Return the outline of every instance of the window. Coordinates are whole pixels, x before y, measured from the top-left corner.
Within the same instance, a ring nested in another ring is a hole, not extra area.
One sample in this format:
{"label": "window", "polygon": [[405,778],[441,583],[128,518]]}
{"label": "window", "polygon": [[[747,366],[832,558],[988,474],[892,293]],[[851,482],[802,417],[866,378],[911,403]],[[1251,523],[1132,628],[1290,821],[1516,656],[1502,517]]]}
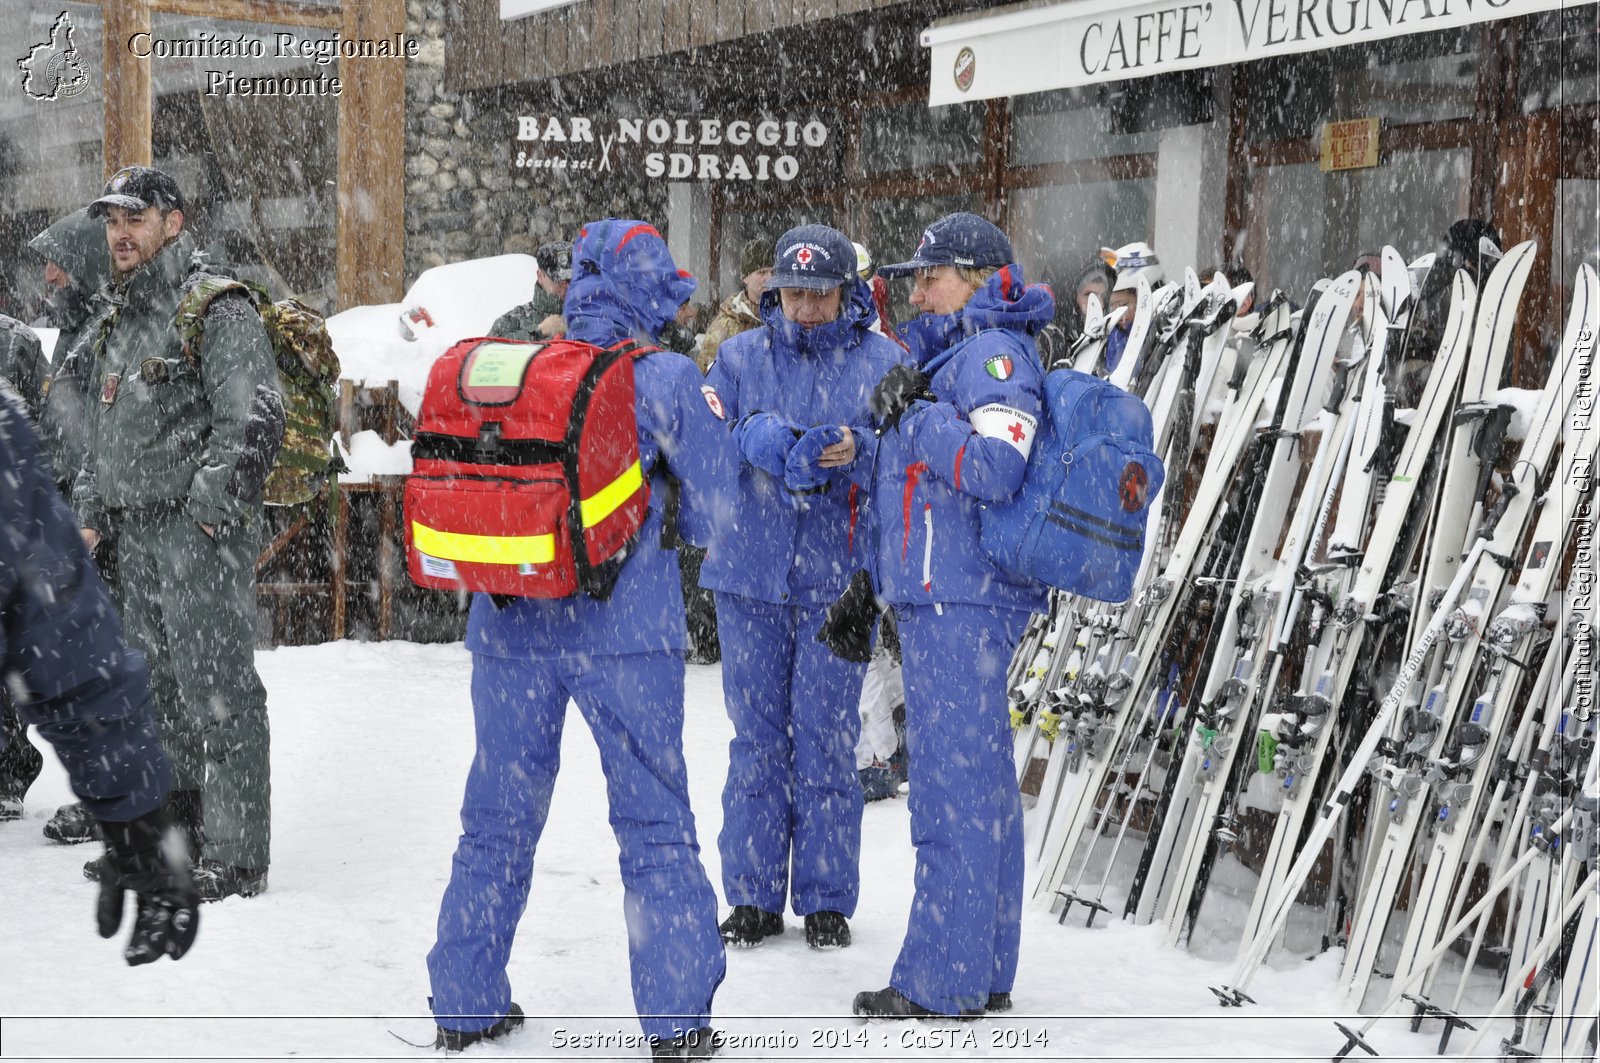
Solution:
{"label": "window", "polygon": [[[331,38],[333,31],[157,14],[151,28],[156,40],[194,38],[202,34],[261,41],[266,57],[220,60],[173,58],[153,59],[153,162],[177,178],[189,203],[187,225],[213,258],[264,284],[275,297],[291,294],[326,312],[334,303],[338,101],[324,84],[339,74],[336,60],[321,65],[314,58],[278,58],[277,33],[290,34],[299,50],[307,43]],[[278,95],[228,95],[216,90],[214,69],[221,67],[240,78],[267,78],[280,86]],[[300,91],[316,78],[324,81],[320,91]]]}
{"label": "window", "polygon": [[908,104],[869,111],[863,116],[860,143],[861,166],[868,176],[913,170],[924,177],[940,171],[952,174],[981,162],[984,152],[985,107],[982,103],[929,107],[924,100]]}
{"label": "window", "polygon": [[[55,220],[97,198],[103,186],[103,87],[102,24],[99,6],[55,0],[12,0],[0,25],[0,57],[7,61],[6,91],[0,93],[0,243],[9,253],[0,258],[0,312],[25,321],[35,320],[43,310],[42,264],[32,252],[23,249],[28,241]],[[23,87],[19,61],[26,61],[27,89]]]}
{"label": "window", "polygon": [[1157,150],[1159,133],[1153,129],[1133,133],[1111,132],[1116,127],[1100,86],[1025,95],[1012,102],[1011,144],[1008,162],[1012,166],[1074,162],[1113,156],[1153,152]]}

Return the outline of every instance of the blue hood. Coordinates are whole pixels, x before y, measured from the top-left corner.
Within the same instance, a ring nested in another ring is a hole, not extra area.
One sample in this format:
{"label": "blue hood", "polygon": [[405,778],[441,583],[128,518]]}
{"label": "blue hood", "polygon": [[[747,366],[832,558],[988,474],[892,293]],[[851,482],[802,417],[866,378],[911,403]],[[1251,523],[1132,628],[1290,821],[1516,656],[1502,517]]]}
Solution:
{"label": "blue hood", "polygon": [[1001,328],[1034,335],[1054,319],[1055,301],[1052,291],[1043,284],[1026,285],[1020,263],[1011,263],[999,270],[977,289],[961,310],[945,315],[923,314],[902,326],[900,333],[923,370],[931,375],[943,364],[943,356],[963,338],[986,329]]}
{"label": "blue hood", "polygon": [[570,338],[606,346],[631,337],[653,342],[698,285],[690,274],[677,268],[664,240],[653,226],[638,220],[602,219],[585,225],[573,246],[573,276],[563,307]]}
{"label": "blue hood", "polygon": [[776,343],[801,355],[847,349],[860,341],[852,337],[853,330],[869,330],[878,318],[870,287],[858,278],[844,285],[840,316],[833,321],[806,329],[787,319],[782,312],[780,295],[777,288],[763,292],[759,313],[764,323],[771,328]]}

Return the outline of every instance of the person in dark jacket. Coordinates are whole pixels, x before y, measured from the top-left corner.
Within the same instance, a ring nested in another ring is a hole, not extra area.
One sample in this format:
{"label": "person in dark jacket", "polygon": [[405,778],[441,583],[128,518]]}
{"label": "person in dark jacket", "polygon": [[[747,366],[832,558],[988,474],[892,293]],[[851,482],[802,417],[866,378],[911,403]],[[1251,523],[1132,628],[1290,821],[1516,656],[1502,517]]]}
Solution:
{"label": "person in dark jacket", "polygon": [[155,731],[144,656],[123,642],[121,625],[41,452],[27,413],[14,392],[0,383],[0,579],[0,682],[14,694],[21,717],[55,748],[76,795],[95,818],[106,841],[109,870],[96,903],[99,935],[113,937],[122,923],[126,892],[137,895],[133,930],[123,954],[130,966],[150,963],[166,955],[179,960],[193,944],[199,925],[199,898],[192,884],[182,836],[172,828],[162,804],[174,774]]}
{"label": "person in dark jacket", "polygon": [[[530,889],[533,863],[555,781],[568,699],[575,702],[599,746],[613,826],[619,844],[634,996],[643,1031],[658,1059],[708,1056],[717,1041],[708,1024],[713,996],[726,968],[716,921],[716,897],[700,860],[683,756],[685,626],[676,552],[663,534],[667,475],[681,482],[676,530],[702,546],[731,519],[732,461],[726,432],[701,391],[702,378],[691,359],[660,351],[635,361],[640,458],[652,481],[649,515],[609,597],[495,601],[475,594],[466,643],[473,656],[472,698],[477,744],[461,809],[462,833],[440,908],[436,943],[427,958],[438,1045],[452,1050],[507,1034],[523,1023],[505,974],[511,946]],[[606,347],[632,338],[652,342],[694,288],[694,279],[677,270],[657,230],[642,222],[607,219],[587,224],[574,245],[574,277],[564,307],[570,338]]]}
{"label": "person in dark jacket", "polygon": [[[104,224],[84,207],[57,220],[31,240],[28,246],[40,256],[50,294],[46,315],[47,323],[60,330],[52,358],[52,382],[39,416],[40,434],[59,480],[70,491],[71,483],[87,459],[89,410],[88,375],[72,370],[77,360],[87,360],[91,355],[79,351],[94,313],[94,296],[112,275]],[[103,578],[107,573],[102,551],[96,550]],[[55,380],[76,386],[55,389]]]}
{"label": "person in dark jacket", "polygon": [[549,241],[536,249],[534,257],[538,268],[537,290],[532,300],[508,311],[492,324],[490,334],[496,337],[528,341],[551,340],[565,334],[566,325],[561,316],[563,302],[572,277],[572,245],[566,241]]}
{"label": "person in dark jacket", "polygon": [[804,920],[807,943],[818,948],[847,946],[859,891],[859,852],[862,797],[854,762],[864,664],[840,661],[815,640],[827,608],[867,560],[868,535],[860,517],[871,482],[876,444],[867,403],[874,383],[906,357],[899,345],[870,330],[877,317],[869,287],[856,276],[854,246],[844,234],[823,225],[805,225],[780,236],[761,306],[763,325],[725,341],[706,378],[705,390],[729,425],[739,456],[739,502],[733,528],[703,564],[701,584],[714,590],[723,650],[723,696],[734,727],[719,844],[725,897],[733,910],[720,929],[727,943],[748,947],[782,931],[785,902]]}
{"label": "person in dark jacket", "polygon": [[[50,292],[45,321],[59,332],[35,417],[40,437],[62,491],[69,495],[75,478],[86,463],[90,414],[89,373],[78,371],[77,366],[92,356],[79,350],[94,312],[93,301],[100,287],[110,279],[111,270],[104,223],[82,208],[55,221],[28,243],[43,261],[44,278]],[[92,841],[99,837],[95,818],[78,802],[61,806],[43,828],[46,838],[68,844]],[[122,606],[114,537],[107,535],[95,547],[92,555],[116,607]],[[32,748],[20,742],[14,749]]]}
{"label": "person in dark jacket", "polygon": [[[36,426],[50,386],[50,367],[43,355],[39,338],[27,325],[0,314],[0,385],[8,385],[19,399],[28,417]],[[42,770],[43,756],[26,738],[26,728],[15,708],[12,693],[0,684],[0,823],[21,819],[25,795]]]}
{"label": "person in dark jacket", "polygon": [[1022,811],[1012,761],[1005,683],[1007,667],[1030,614],[1046,608],[1046,588],[997,569],[979,546],[979,507],[1008,499],[1020,488],[1043,410],[1043,371],[1032,336],[1053,318],[1054,298],[1045,286],[1026,286],[1006,235],[979,216],[958,212],[931,224],[911,260],[880,269],[888,276],[916,275],[911,301],[922,313],[905,330],[919,369],[898,369],[878,385],[872,403],[886,430],[879,445],[873,503],[877,517],[876,570],[879,594],[893,606],[902,645],[909,755],[915,767],[908,801],[916,860],[915,893],[906,936],[887,988],[857,994],[854,1013],[882,1017],[972,1016],[1009,1008],[1019,948],[1024,862]]}

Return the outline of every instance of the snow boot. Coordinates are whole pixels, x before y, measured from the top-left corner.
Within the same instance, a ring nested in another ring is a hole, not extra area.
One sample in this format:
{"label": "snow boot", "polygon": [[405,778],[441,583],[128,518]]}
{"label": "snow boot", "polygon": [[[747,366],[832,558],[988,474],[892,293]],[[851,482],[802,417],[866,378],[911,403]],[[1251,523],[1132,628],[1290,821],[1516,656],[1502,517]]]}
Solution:
{"label": "snow boot", "polygon": [[83,867],[83,873],[86,879],[95,882],[105,882],[110,880],[114,874],[110,854],[105,854],[93,860],[87,861]]}
{"label": "snow boot", "polygon": [[494,1024],[484,1029],[475,1031],[460,1031],[438,1027],[434,1047],[449,1052],[458,1052],[479,1042],[497,1040],[513,1032],[524,1024],[524,1013],[518,1004],[511,1002],[506,1015]]}
{"label": "snow boot", "polygon": [[814,949],[828,949],[849,947],[851,943],[851,933],[845,916],[835,911],[820,911],[804,916],[805,935],[808,946]]}
{"label": "snow boot", "polygon": [[719,926],[720,935],[726,944],[737,947],[751,947],[759,945],[765,938],[782,934],[784,929],[783,919],[780,913],[767,912],[752,905],[735,905],[728,918]]}
{"label": "snow boot", "polygon": [[1013,1007],[1010,992],[1005,993],[990,993],[985,1006],[985,1013],[1009,1012]]}
{"label": "snow boot", "polygon": [[722,1042],[721,1034],[710,1027],[703,1027],[682,1033],[671,1039],[652,1037],[650,1041],[653,1059],[708,1059],[720,1049]]}
{"label": "snow boot", "polygon": [[217,902],[234,895],[244,898],[255,897],[268,888],[268,872],[266,868],[245,868],[224,864],[217,860],[201,859],[195,863],[193,870],[194,882],[203,903]]}
{"label": "snow boot", "polygon": [[947,1015],[924,1007],[909,999],[891,986],[881,990],[860,992],[854,998],[852,1010],[855,1015],[870,1018],[951,1018],[970,1019],[982,1017],[985,1013],[984,1009],[964,1009],[957,1015]]}
{"label": "snow boot", "polygon": [[25,794],[42,770],[44,756],[27,740],[25,733],[19,732],[10,737],[9,743],[0,753],[0,822],[21,819]]}
{"label": "snow boot", "polygon": [[93,816],[78,802],[60,807],[43,828],[44,837],[63,844],[76,844],[93,841],[100,837],[98,825]]}
{"label": "snow boot", "polygon": [[875,760],[873,764],[858,770],[858,777],[863,793],[864,802],[869,803],[894,797],[898,794],[899,780],[891,767]]}

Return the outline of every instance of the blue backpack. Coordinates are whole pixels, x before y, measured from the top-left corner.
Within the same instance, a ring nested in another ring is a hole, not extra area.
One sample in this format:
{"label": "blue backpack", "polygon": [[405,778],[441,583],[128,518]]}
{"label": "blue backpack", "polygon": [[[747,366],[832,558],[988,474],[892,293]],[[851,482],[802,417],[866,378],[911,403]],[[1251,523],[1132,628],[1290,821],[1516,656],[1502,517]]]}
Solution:
{"label": "blue backpack", "polygon": [[1106,381],[1063,366],[1045,376],[1045,423],[1035,440],[1021,489],[1005,503],[985,503],[980,509],[980,544],[990,558],[1006,572],[1075,594],[1107,602],[1123,602],[1131,595],[1143,554],[1148,510],[1164,481],[1165,469],[1154,448],[1151,412],[1140,399]]}

